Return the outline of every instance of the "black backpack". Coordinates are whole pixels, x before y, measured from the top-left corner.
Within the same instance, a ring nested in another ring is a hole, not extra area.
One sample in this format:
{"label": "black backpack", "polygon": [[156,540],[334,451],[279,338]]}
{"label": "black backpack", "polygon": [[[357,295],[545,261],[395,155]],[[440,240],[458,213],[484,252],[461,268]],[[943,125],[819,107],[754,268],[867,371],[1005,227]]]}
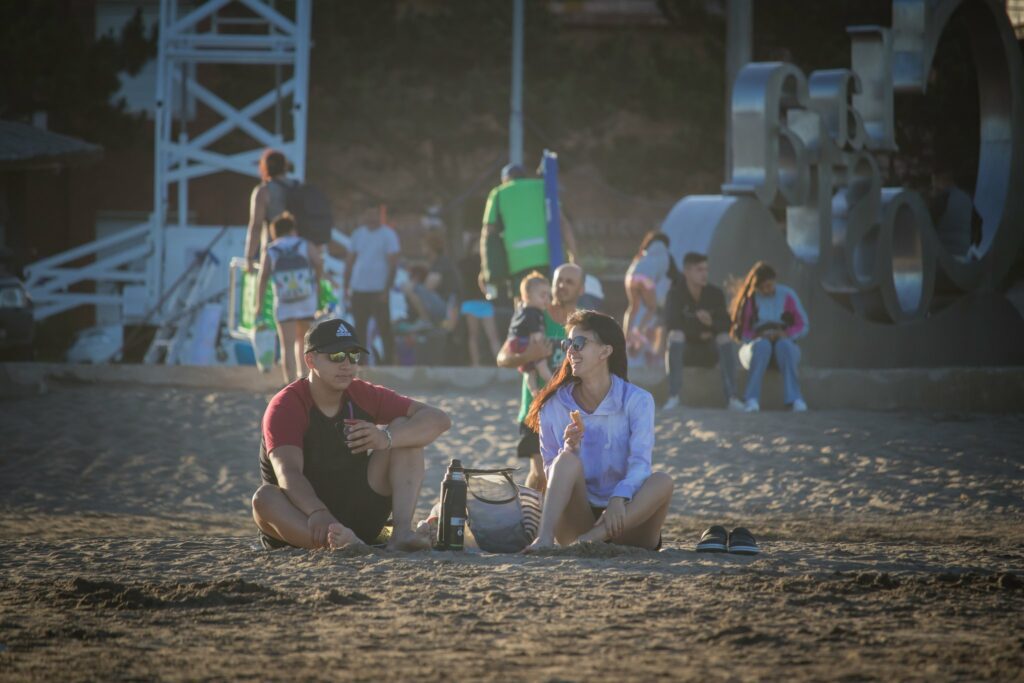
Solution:
{"label": "black backpack", "polygon": [[330,204],[326,197],[318,188],[312,185],[296,182],[287,187],[286,204],[287,210],[295,216],[299,234],[315,244],[321,245],[328,243],[331,239],[331,232],[334,223]]}

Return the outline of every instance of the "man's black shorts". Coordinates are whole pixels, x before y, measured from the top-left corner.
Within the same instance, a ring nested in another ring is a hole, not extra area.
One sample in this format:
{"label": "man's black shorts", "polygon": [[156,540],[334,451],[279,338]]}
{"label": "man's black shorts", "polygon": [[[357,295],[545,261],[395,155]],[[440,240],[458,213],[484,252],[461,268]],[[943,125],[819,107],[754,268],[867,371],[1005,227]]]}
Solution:
{"label": "man's black shorts", "polygon": [[539,434],[526,426],[525,423],[520,423],[520,434],[521,438],[517,448],[518,457],[528,459],[540,453]]}

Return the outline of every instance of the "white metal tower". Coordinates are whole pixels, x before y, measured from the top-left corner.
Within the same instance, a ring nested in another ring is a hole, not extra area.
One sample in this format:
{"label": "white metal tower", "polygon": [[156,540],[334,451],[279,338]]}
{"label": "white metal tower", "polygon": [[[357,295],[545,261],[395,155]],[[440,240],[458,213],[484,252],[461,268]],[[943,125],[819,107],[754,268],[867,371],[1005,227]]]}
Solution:
{"label": "white metal tower", "polygon": [[[154,210],[148,223],[45,259],[26,268],[29,288],[37,304],[36,317],[41,319],[80,305],[119,305],[122,323],[137,322],[160,301],[197,250],[203,249],[215,233],[199,225],[189,225],[189,185],[191,180],[226,171],[258,177],[257,161],[264,147],[282,150],[294,166],[294,176],[304,180],[312,0],[294,0],[294,15],[287,16],[277,9],[275,0],[160,0],[155,113]],[[272,70],[274,86],[250,102],[233,105],[201,82],[210,65],[242,65]],[[229,256],[240,254],[244,226],[234,226],[231,238],[220,243],[225,283]],[[201,104],[220,117],[216,123],[200,131],[190,119],[191,102]],[[217,143],[238,130],[251,142],[244,151],[229,154],[217,150]],[[274,131],[259,123],[258,118],[272,107],[277,108]],[[80,282],[95,282],[96,294],[67,291],[69,287]],[[281,115],[286,105],[291,117],[290,135],[286,137]],[[172,188],[176,191],[174,225],[169,223]],[[93,263],[73,267],[75,261],[92,257]],[[224,200],[247,204],[247,196]],[[157,323],[159,314],[149,319]]]}
{"label": "white metal tower", "polygon": [[[311,0],[296,0],[294,17],[287,17],[276,10],[274,0],[209,0],[196,7],[183,0],[161,0],[155,123],[154,224],[162,237],[156,247],[167,252],[187,248],[187,233],[171,230],[168,222],[171,187],[177,187],[177,228],[189,228],[189,182],[194,179],[228,170],[258,178],[257,161],[264,148],[273,147],[282,151],[293,164],[295,177],[304,180],[311,15]],[[273,69],[276,77],[274,87],[253,100],[239,106],[228,102],[199,81],[203,66],[230,64]],[[188,131],[188,102],[193,98],[217,114],[221,120],[203,131]],[[273,132],[257,122],[257,117],[271,108],[290,100],[292,138],[285,139],[279,114]],[[226,154],[215,151],[215,144],[232,131],[242,131],[253,145],[240,153]],[[165,254],[156,261],[164,266],[158,290],[150,293],[149,300],[161,295],[174,274]],[[176,112],[180,114],[177,137],[173,125]]]}

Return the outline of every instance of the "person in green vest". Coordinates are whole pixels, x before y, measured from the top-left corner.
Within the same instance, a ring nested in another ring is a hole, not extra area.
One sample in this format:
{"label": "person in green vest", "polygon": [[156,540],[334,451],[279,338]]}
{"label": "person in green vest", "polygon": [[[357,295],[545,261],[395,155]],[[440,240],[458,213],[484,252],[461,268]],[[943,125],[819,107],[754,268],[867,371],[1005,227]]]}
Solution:
{"label": "person in green vest", "polygon": [[[549,277],[551,273],[543,178],[527,178],[522,166],[510,164],[502,168],[501,183],[490,191],[485,207],[481,237],[481,268],[488,290],[488,299],[508,299],[510,292],[518,292],[521,279],[535,270]],[[576,244],[571,225],[563,211],[561,217],[562,236],[569,262],[575,262]]]}
{"label": "person in green vest", "polygon": [[[532,340],[522,352],[515,352],[515,339],[506,340],[497,357],[497,366],[515,368],[535,362],[545,362],[551,372],[557,371],[564,359],[565,354],[558,343],[566,336],[564,326],[567,319],[577,308],[579,298],[583,291],[585,277],[582,268],[575,264],[564,264],[555,269],[552,285],[552,300],[544,314],[545,340]],[[541,491],[545,491],[546,483],[538,434],[523,423],[534,397],[525,374],[522,381],[520,410],[517,419],[520,426],[520,440],[517,451],[519,458],[530,459],[530,471],[525,482],[528,487]]]}

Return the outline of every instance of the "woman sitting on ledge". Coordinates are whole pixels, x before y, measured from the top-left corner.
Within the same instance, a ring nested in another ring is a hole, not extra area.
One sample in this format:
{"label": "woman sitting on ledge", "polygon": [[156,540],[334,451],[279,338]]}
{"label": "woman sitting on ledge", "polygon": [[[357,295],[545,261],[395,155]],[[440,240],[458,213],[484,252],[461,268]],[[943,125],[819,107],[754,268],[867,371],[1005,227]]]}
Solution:
{"label": "woman sitting on ledge", "polygon": [[622,328],[608,315],[586,310],[573,313],[565,323],[569,338],[562,342],[567,356],[561,368],[534,400],[525,423],[540,433],[541,449],[548,485],[538,536],[525,553],[554,546],[555,540],[564,545],[577,541],[601,542],[605,541],[657,550],[661,545],[661,530],[673,493],[673,482],[665,472],[651,473],[651,458],[654,441],[654,402],[650,393],[628,382],[626,344]]}
{"label": "woman sitting on ledge", "polygon": [[762,381],[771,361],[775,360],[783,380],[784,403],[796,413],[808,410],[799,388],[798,371],[801,353],[796,341],[809,333],[808,317],[795,291],[776,282],[776,271],[767,263],[759,261],[752,266],[732,304],[730,315],[733,322],[732,335],[741,345],[738,355],[741,364],[748,372],[744,398],[744,411],[759,412]]}

